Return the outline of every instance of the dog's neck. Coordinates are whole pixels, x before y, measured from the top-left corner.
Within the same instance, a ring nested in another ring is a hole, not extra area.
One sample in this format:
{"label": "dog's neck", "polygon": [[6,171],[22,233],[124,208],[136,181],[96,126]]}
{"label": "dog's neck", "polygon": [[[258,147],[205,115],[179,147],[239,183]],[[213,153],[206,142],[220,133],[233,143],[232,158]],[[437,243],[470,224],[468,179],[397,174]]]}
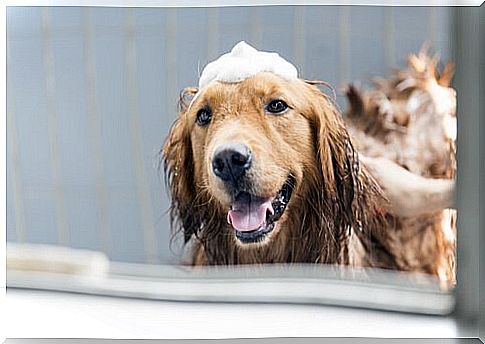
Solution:
{"label": "dog's neck", "polygon": [[[224,221],[211,224],[216,227],[206,232],[202,231],[196,249],[199,253],[194,255],[194,264],[222,265],[243,264],[290,263],[351,264],[355,259],[362,260],[358,265],[364,265],[373,266],[372,257],[356,257],[356,251],[361,250],[366,252],[373,251],[377,254],[388,251],[380,245],[385,241],[385,233],[381,233],[385,219],[376,211],[380,205],[381,197],[373,181],[368,179],[367,174],[361,173],[364,189],[361,194],[356,196],[352,209],[342,209],[335,200],[327,199],[320,186],[311,185],[308,190],[302,190],[293,198],[293,202],[289,204],[284,217],[280,221],[278,231],[269,242],[259,245],[245,246],[237,241],[233,233],[233,229]],[[226,219],[222,213],[218,218]],[[387,257],[388,261],[392,261],[392,257]]]}
{"label": "dog's neck", "polygon": [[293,203],[289,205],[285,213],[285,217],[280,220],[278,231],[267,243],[250,245],[238,243],[236,237],[231,233],[233,229],[226,223],[220,223],[221,228],[216,232],[223,233],[215,236],[202,236],[201,241],[208,265],[284,263],[314,263],[337,264],[348,264],[344,250],[348,245],[349,236],[351,228],[345,227],[323,209],[319,209],[326,203],[317,194],[304,197],[296,197]]}

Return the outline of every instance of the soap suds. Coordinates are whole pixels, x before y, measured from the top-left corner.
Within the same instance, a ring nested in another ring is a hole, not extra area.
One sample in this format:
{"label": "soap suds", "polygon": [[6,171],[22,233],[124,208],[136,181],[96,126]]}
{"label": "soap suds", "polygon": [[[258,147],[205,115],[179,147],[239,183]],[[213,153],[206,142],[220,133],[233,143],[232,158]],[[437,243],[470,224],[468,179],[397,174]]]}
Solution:
{"label": "soap suds", "polygon": [[218,81],[230,83],[236,83],[244,80],[261,72],[270,72],[289,80],[293,80],[298,78],[298,73],[296,67],[281,57],[277,53],[260,51],[257,50],[242,40],[232,48],[231,52],[224,54],[216,60],[208,64],[203,70],[199,80],[199,90],[208,85],[212,81]]}

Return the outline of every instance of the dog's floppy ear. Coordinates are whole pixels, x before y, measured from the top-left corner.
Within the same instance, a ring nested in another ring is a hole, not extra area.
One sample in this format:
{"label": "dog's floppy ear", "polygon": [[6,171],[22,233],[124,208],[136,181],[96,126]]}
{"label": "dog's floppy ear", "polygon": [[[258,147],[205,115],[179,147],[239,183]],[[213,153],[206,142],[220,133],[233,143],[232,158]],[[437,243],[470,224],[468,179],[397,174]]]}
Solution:
{"label": "dog's floppy ear", "polygon": [[187,110],[191,102],[194,98],[198,91],[198,88],[194,87],[188,87],[183,89],[180,93],[179,97],[179,101],[178,105],[179,113],[185,113]]}
{"label": "dog's floppy ear", "polygon": [[178,116],[171,128],[168,136],[162,149],[163,161],[165,176],[171,199],[170,214],[171,222],[173,230],[179,229],[183,231],[184,237],[185,244],[196,231],[197,222],[194,217],[195,216],[193,206],[196,195],[194,179],[194,171],[193,156],[189,128],[186,115],[186,112],[190,102],[197,92],[197,88],[186,88],[180,93],[179,110]]}
{"label": "dog's floppy ear", "polygon": [[337,221],[343,221],[342,223],[345,227],[359,223],[359,216],[355,211],[358,204],[362,189],[359,160],[358,155],[351,141],[350,137],[340,114],[330,98],[315,87],[311,87],[312,89],[314,102],[312,105],[314,128],[316,136],[316,146],[318,165],[323,181],[323,191],[327,200],[331,202],[332,211],[335,216]]}

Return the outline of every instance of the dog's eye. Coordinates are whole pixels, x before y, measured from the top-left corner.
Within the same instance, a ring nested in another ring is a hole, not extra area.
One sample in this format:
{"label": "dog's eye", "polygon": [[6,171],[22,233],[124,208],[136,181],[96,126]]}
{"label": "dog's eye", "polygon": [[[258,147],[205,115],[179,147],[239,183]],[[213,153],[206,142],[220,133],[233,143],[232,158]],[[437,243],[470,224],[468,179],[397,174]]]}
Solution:
{"label": "dog's eye", "polygon": [[266,109],[267,112],[276,114],[281,113],[288,109],[288,105],[282,100],[272,100],[271,102],[267,104],[265,109]]}
{"label": "dog's eye", "polygon": [[197,113],[196,121],[199,126],[203,126],[208,124],[211,121],[212,117],[212,113],[210,109],[208,108],[201,108]]}

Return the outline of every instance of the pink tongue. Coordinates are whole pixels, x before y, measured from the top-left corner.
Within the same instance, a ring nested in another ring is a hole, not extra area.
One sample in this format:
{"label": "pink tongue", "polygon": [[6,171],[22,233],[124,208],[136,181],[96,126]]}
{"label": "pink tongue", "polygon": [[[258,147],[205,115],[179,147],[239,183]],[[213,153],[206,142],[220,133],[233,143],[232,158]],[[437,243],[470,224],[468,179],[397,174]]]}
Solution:
{"label": "pink tongue", "polygon": [[232,208],[228,213],[228,221],[236,230],[244,232],[245,231],[252,231],[257,229],[264,224],[268,209],[273,215],[274,211],[270,200],[255,197],[248,194],[244,194],[239,197],[233,205]]}

